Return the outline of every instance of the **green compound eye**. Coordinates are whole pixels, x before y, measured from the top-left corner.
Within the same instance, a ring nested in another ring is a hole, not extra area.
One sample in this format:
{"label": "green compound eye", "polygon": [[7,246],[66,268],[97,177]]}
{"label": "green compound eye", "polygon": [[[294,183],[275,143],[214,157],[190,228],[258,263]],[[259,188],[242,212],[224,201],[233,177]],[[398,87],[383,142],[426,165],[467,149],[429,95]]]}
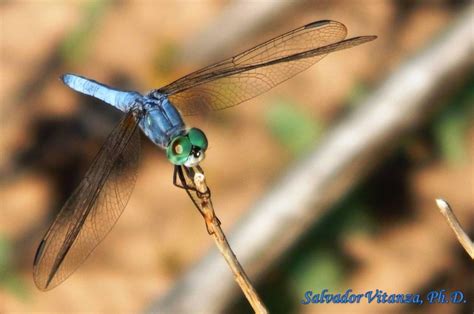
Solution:
{"label": "green compound eye", "polygon": [[204,132],[197,128],[191,128],[188,133],[187,135],[192,145],[200,148],[204,151],[206,150],[208,146],[208,142]]}
{"label": "green compound eye", "polygon": [[190,139],[186,136],[179,136],[174,139],[166,149],[167,157],[173,164],[178,165],[183,165],[188,158],[190,154],[192,149],[192,145]]}

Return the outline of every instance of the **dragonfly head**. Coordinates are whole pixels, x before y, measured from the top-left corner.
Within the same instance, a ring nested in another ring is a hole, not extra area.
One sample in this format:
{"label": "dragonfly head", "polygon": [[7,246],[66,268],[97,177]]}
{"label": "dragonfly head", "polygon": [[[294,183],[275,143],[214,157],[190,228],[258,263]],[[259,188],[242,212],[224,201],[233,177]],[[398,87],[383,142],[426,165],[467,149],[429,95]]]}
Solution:
{"label": "dragonfly head", "polygon": [[166,150],[167,157],[173,164],[178,165],[183,165],[187,167],[192,167],[197,165],[203,160],[205,156],[205,152],[208,146],[208,142],[204,132],[197,128],[191,128],[185,135],[181,135],[176,137],[172,139]]}

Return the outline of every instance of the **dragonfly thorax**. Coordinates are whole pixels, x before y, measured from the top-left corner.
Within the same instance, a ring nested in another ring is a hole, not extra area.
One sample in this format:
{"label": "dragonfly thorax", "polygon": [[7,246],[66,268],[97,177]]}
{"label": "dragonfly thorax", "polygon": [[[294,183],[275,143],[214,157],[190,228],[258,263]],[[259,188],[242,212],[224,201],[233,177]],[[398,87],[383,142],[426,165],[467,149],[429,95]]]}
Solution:
{"label": "dragonfly thorax", "polygon": [[166,149],[173,139],[178,136],[186,134],[186,129],[180,114],[177,110],[169,101],[165,96],[159,99],[157,99],[144,96],[142,108],[143,115],[140,121],[140,127],[144,133],[150,140],[161,148]]}
{"label": "dragonfly thorax", "polygon": [[153,97],[145,96],[140,104],[143,113],[140,122],[140,126],[147,137],[157,145],[166,150],[168,159],[175,165],[183,165],[189,167],[197,166],[204,158],[208,143],[205,135],[201,130],[194,128],[186,129],[180,114],[165,96],[157,98]]}

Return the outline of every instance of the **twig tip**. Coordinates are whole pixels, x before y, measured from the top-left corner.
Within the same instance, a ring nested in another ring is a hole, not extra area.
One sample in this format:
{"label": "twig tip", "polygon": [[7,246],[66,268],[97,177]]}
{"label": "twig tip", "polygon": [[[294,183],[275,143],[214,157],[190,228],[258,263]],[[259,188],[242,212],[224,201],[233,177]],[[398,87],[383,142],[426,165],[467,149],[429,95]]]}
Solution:
{"label": "twig tip", "polygon": [[445,212],[449,210],[450,209],[449,205],[445,200],[441,198],[438,198],[435,200],[437,205],[441,211],[445,211]]}

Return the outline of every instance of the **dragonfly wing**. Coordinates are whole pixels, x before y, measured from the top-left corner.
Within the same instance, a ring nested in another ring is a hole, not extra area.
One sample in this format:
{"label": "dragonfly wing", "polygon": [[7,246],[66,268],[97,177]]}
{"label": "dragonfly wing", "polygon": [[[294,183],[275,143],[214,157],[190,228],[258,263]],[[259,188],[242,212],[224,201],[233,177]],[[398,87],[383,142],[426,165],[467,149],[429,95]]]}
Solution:
{"label": "dragonfly wing", "polygon": [[33,268],[34,280],[38,288],[42,290],[49,290],[63,281],[77,269],[110,231],[125,208],[135,184],[140,148],[138,121],[130,111],[111,133],[92,163],[83,180],[62,208],[41,242],[36,254]]}
{"label": "dragonfly wing", "polygon": [[150,93],[166,94],[174,105],[185,115],[197,114],[203,111],[224,109],[233,106],[250,99],[268,90],[311,66],[320,60],[328,53],[360,44],[375,39],[375,36],[367,36],[354,38],[344,41],[347,31],[344,25],[335,21],[319,21],[301,27],[277,37],[233,57],[190,74],[170,84]]}

